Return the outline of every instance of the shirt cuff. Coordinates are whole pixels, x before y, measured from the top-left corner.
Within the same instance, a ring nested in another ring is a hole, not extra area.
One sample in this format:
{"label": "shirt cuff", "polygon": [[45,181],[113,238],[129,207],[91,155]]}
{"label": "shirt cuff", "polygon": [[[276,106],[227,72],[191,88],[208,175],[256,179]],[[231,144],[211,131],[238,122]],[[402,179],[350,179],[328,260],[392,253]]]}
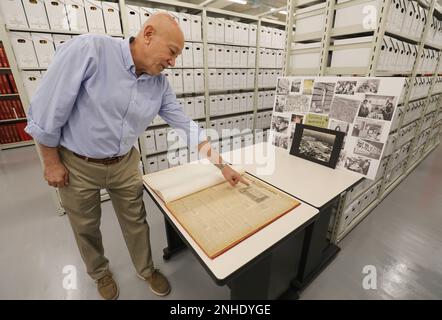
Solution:
{"label": "shirt cuff", "polygon": [[60,133],[48,133],[46,132],[42,129],[34,122],[33,121],[28,119],[28,123],[25,129],[25,133],[26,132],[34,138],[38,143],[48,147],[55,147],[59,146],[60,138]]}

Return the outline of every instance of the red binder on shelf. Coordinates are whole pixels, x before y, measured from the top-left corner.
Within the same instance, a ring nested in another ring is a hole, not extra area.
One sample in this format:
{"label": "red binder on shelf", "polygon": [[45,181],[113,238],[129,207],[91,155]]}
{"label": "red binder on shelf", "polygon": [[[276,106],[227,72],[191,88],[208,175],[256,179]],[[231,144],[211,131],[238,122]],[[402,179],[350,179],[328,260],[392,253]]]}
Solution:
{"label": "red binder on shelf", "polygon": [[18,93],[17,87],[13,76],[12,73],[8,73],[10,74],[7,74],[8,81],[11,89],[12,89],[12,93]]}

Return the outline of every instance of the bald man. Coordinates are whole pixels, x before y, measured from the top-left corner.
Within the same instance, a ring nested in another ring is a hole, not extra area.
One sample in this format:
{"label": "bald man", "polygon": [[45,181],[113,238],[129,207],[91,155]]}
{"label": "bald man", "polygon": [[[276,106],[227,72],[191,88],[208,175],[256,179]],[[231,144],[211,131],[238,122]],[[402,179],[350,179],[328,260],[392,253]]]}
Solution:
{"label": "bald man", "polygon": [[110,271],[108,260],[105,256],[100,229],[101,208],[100,203],[100,189],[107,189],[115,211],[137,275],[148,283],[151,290],[158,296],[164,296],[170,293],[170,286],[166,277],[154,268],[151,253],[149,231],[143,199],[142,179],[138,167],[141,154],[133,147],[137,139],[158,114],[169,124],[182,133],[189,146],[198,146],[198,150],[213,162],[232,185],[245,181],[213,151],[197,125],[185,115],[162,71],[168,67],[173,66],[184,45],[183,33],[172,17],[161,12],[152,16],[145,24],[135,39],[122,40],[100,35],[80,35],[60,46],[31,103],[26,131],[33,136],[41,152],[44,165],[44,178],[50,186],[58,188],[62,203],[71,224],[80,253],[90,277],[96,281],[99,294],[105,299],[116,299],[120,293]]}

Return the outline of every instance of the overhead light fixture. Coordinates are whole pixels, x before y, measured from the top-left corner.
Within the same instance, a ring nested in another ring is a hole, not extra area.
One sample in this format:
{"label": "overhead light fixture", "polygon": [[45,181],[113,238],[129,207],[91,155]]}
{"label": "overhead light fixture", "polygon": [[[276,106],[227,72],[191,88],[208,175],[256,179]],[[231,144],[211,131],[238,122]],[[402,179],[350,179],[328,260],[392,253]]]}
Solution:
{"label": "overhead light fixture", "polygon": [[286,10],[282,10],[278,12],[285,15],[287,15],[287,11]]}
{"label": "overhead light fixture", "polygon": [[245,0],[230,0],[228,1],[232,2],[245,5],[246,3],[247,5],[247,1]]}

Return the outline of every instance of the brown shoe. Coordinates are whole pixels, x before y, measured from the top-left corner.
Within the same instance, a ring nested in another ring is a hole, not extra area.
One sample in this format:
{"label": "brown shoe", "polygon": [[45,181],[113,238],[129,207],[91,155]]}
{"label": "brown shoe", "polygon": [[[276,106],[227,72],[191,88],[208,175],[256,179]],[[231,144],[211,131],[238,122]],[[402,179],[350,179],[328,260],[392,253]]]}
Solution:
{"label": "brown shoe", "polygon": [[169,294],[171,290],[170,284],[169,283],[166,277],[156,269],[155,268],[154,272],[148,277],[144,279],[150,284],[150,288],[152,292],[159,296],[165,296]]}
{"label": "brown shoe", "polygon": [[118,298],[119,294],[119,289],[117,285],[117,284],[112,277],[112,273],[109,273],[97,280],[96,279],[97,287],[98,291],[102,298],[106,300],[115,300]]}

